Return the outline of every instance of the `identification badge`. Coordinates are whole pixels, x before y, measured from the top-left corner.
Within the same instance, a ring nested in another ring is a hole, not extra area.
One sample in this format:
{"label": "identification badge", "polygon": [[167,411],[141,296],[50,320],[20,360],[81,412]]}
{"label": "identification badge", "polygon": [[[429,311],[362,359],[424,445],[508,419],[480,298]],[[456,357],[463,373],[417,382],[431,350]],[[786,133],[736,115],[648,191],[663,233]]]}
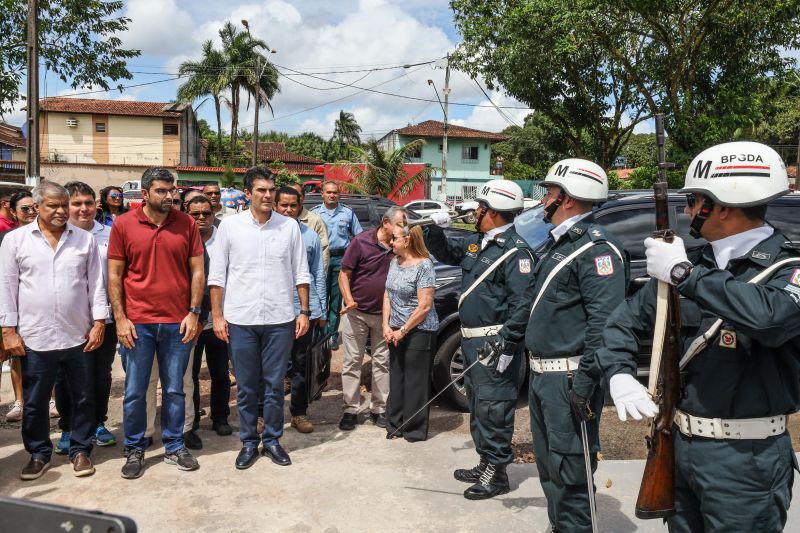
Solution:
{"label": "identification badge", "polygon": [[735,349],[737,344],[736,333],[737,332],[729,330],[722,329],[720,332],[720,340],[719,345],[720,347],[729,348]]}
{"label": "identification badge", "polygon": [[518,263],[519,267],[519,272],[523,274],[527,274],[531,272],[531,260],[527,258],[523,259],[519,259]]}
{"label": "identification badge", "polygon": [[468,246],[467,251],[471,253],[476,253],[478,250],[478,245],[474,243],[473,243]]}
{"label": "identification badge", "polygon": [[794,270],[790,276],[790,278],[789,282],[794,285],[800,286],[800,268]]}
{"label": "identification badge", "polygon": [[595,258],[596,269],[598,276],[611,276],[614,272],[614,268],[611,256],[609,255],[603,255]]}

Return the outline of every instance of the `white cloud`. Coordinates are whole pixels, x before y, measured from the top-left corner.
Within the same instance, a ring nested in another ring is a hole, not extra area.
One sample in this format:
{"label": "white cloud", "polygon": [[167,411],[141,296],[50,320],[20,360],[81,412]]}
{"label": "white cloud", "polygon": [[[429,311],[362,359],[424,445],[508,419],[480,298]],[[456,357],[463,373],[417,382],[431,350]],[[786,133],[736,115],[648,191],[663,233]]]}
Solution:
{"label": "white cloud", "polygon": [[22,126],[26,122],[27,116],[26,110],[21,109],[25,106],[25,100],[19,98],[12,107],[12,111],[3,115],[2,122],[15,126]]}
{"label": "white cloud", "polygon": [[196,47],[194,23],[190,14],[176,5],[175,0],[128,0],[125,16],[131,19],[127,31],[119,35],[123,42],[124,47],[138,49],[146,56],[154,56],[167,57],[181,53],[189,53]]}

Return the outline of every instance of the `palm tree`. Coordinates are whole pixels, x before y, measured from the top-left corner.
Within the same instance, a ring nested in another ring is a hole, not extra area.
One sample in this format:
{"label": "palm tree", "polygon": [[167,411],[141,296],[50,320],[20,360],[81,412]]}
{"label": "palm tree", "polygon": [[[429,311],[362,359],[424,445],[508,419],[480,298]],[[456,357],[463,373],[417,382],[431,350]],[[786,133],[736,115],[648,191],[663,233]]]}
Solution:
{"label": "palm tree", "polygon": [[429,180],[439,168],[427,166],[411,177],[404,166],[409,160],[411,154],[419,150],[425,143],[423,139],[418,139],[390,152],[383,151],[375,140],[370,140],[364,146],[352,147],[356,157],[356,162],[342,162],[352,180],[349,184],[343,182],[344,186],[362,194],[375,194],[385,197],[394,192],[397,196],[404,196],[411,192],[419,183]]}
{"label": "palm tree", "polygon": [[358,124],[353,114],[345,111],[341,109],[339,117],[335,122],[333,137],[338,140],[340,145],[361,145],[359,134],[363,129]]}
{"label": "palm tree", "polygon": [[222,42],[226,67],[224,74],[230,93],[228,104],[231,111],[231,152],[235,152],[237,144],[238,126],[238,115],[240,107],[240,90],[245,89],[249,96],[261,95],[259,101],[264,103],[272,111],[270,101],[279,90],[278,73],[276,69],[259,50],[270,50],[264,41],[252,38],[247,32],[241,32],[229,20],[219,32]]}
{"label": "palm tree", "polygon": [[227,85],[227,82],[223,74],[225,67],[225,58],[219,50],[214,49],[212,41],[208,40],[202,45],[202,58],[199,62],[189,61],[182,63],[179,68],[179,75],[184,76],[189,76],[188,80],[179,87],[177,94],[177,99],[182,102],[190,103],[200,98],[209,97],[213,98],[215,108],[217,124],[218,154],[221,159],[224,149],[221,128],[221,96]]}

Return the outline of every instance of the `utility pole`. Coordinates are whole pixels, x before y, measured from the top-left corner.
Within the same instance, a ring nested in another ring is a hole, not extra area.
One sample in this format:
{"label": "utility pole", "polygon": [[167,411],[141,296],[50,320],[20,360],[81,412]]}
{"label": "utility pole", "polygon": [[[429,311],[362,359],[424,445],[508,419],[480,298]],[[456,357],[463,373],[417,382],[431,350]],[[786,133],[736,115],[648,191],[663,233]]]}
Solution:
{"label": "utility pole", "polygon": [[27,75],[27,133],[26,146],[27,144],[26,185],[37,186],[40,180],[39,131],[39,101],[38,50],[38,0],[28,0],[27,57],[28,70]]}
{"label": "utility pole", "polygon": [[798,135],[798,142],[796,160],[795,185],[795,191],[800,191],[800,132]]}
{"label": "utility pole", "polygon": [[449,85],[450,73],[450,69],[449,52],[446,57],[445,78],[445,84],[443,89],[444,99],[444,104],[443,109],[444,113],[443,134],[442,167],[441,192],[441,201],[447,202],[447,166],[448,144],[448,130],[449,126],[448,121],[448,105],[450,89]]}

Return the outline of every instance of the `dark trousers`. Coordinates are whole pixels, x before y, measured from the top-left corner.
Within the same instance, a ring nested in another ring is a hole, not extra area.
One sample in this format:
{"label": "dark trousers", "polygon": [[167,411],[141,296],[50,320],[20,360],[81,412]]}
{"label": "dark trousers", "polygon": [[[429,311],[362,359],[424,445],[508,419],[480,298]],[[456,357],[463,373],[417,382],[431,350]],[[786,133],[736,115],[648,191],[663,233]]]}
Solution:
{"label": "dark trousers", "polygon": [[[299,416],[306,415],[308,406],[307,369],[307,352],[313,340],[313,333],[316,326],[311,325],[307,333],[295,340],[291,354],[291,363],[289,373],[291,380],[291,393],[290,412],[292,416]],[[312,319],[312,323],[317,321]]]}
{"label": "dark trousers", "polygon": [[[547,500],[549,521],[557,531],[592,532],[585,462],[580,427],[571,412],[569,397],[570,382],[566,372],[555,372],[535,373],[531,372],[529,386],[530,420],[539,479]],[[598,386],[590,400],[590,406],[596,417],[587,422],[587,434],[591,455],[591,466],[594,473],[597,465],[596,452],[600,451],[598,430],[604,395],[603,390]]]}
{"label": "dark trousers", "polygon": [[[104,340],[100,347],[93,351],[94,359],[93,371],[95,414],[95,426],[104,423],[107,419],[108,406],[112,382],[112,365],[117,349],[117,341],[116,326],[113,322],[105,326]],[[70,431],[72,419],[71,398],[71,391],[63,371],[59,371],[55,386],[55,401],[60,417],[58,425],[62,431]]]}
{"label": "dark trousers", "polygon": [[328,288],[328,317],[326,325],[326,333],[336,333],[339,327],[340,319],[339,313],[342,306],[342,298],[339,286],[338,276],[341,270],[341,264],[342,256],[331,256],[329,260],[329,267],[327,273],[326,287]]}
{"label": "dark trousers", "polygon": [[791,500],[794,474],[797,465],[789,433],[758,440],[716,440],[699,437],[687,437],[674,428],[675,438],[675,515],[666,519],[670,532],[739,531],[779,532],[784,530]]}
{"label": "dark trousers", "polygon": [[419,441],[427,439],[429,420],[429,409],[424,410],[416,415],[413,420],[409,418],[420,409],[429,399],[430,374],[432,362],[431,351],[433,332],[412,329],[397,346],[389,343],[390,367],[389,375],[390,385],[386,412],[387,416],[387,430],[390,434],[406,421],[408,421],[402,430],[403,437],[408,441]]}
{"label": "dark trousers", "polygon": [[[283,383],[294,339],[295,320],[284,324],[245,326],[229,324],[230,346],[237,386],[237,405],[240,422],[240,440],[244,446],[256,447],[261,439],[266,446],[277,444],[283,433],[283,406],[284,400]],[[256,430],[258,412],[260,384],[263,379],[264,384],[263,391],[263,416],[265,423],[264,431],[260,437]]]}
{"label": "dark trousers", "polygon": [[72,417],[69,456],[71,460],[79,452],[91,453],[93,436],[96,428],[94,399],[93,366],[93,352],[83,352],[83,344],[70,349],[47,351],[35,351],[26,347],[26,356],[21,358],[22,368],[24,406],[23,410],[22,437],[25,448],[32,456],[48,462],[52,454],[53,444],[49,437],[49,400],[59,369],[63,372],[71,390],[76,392],[71,395],[71,407]]}
{"label": "dark trousers", "polygon": [[[517,352],[508,368],[502,373],[497,372],[496,363],[491,367],[478,363],[469,370],[465,376],[465,388],[470,410],[470,430],[478,454],[486,458],[492,465],[509,465],[513,460],[514,456],[511,442],[513,434],[515,409],[518,393],[516,381],[522,361],[524,346],[519,342]],[[463,339],[461,344],[465,365],[469,366],[477,360],[477,351],[487,340],[486,336],[468,339]]]}
{"label": "dark trousers", "polygon": [[211,378],[210,411],[210,417],[213,422],[226,422],[230,413],[229,402],[231,386],[228,370],[228,345],[216,337],[212,329],[202,331],[195,348],[192,371],[192,378],[194,385],[193,402],[195,415],[193,425],[193,429],[199,428],[200,408],[199,373],[202,361],[202,357],[204,350],[206,362]]}

